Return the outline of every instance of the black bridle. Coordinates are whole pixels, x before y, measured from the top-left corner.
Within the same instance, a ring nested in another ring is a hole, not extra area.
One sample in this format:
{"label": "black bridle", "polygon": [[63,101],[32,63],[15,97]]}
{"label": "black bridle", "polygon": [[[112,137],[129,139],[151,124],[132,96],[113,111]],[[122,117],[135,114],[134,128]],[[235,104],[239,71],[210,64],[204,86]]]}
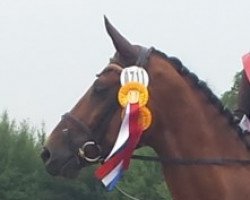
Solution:
{"label": "black bridle", "polygon": [[[62,115],[62,119],[65,120],[69,121],[77,126],[83,133],[87,135],[87,141],[85,141],[83,145],[78,149],[78,156],[82,159],[83,159],[89,163],[94,163],[100,161],[102,157],[101,155],[102,149],[101,151],[101,146],[98,144],[93,136],[91,129],[83,122],[82,122],[71,114],[69,113],[64,113],[66,114]],[[96,152],[98,152],[96,157],[89,156],[86,150],[89,147],[94,148]],[[70,144],[71,142],[70,132],[69,129],[62,129],[63,133],[68,137],[69,141]],[[70,145],[71,147],[71,144]]]}
{"label": "black bridle", "polygon": [[[86,124],[75,117],[70,113],[69,112],[63,115],[62,116],[62,120],[66,120],[78,127],[78,129],[86,135],[87,140],[79,147],[78,152],[78,157],[79,157],[88,163],[93,163],[102,162],[104,159],[104,153],[101,148],[100,141],[97,141],[97,139],[90,129]],[[148,49],[143,47],[140,47],[139,51],[139,55],[137,59],[136,64],[138,66],[145,67],[148,61],[148,58],[153,49],[153,48]],[[68,138],[70,142],[68,143],[73,143],[71,141],[70,130],[66,128],[61,131],[68,137]],[[94,149],[97,154],[95,157],[90,156],[90,155],[87,150],[88,148],[92,148],[92,150]],[[120,62],[114,58],[112,58],[110,64],[116,64]],[[70,147],[74,145],[70,144]]]}
{"label": "black bridle", "polygon": [[[163,158],[152,156],[136,155],[132,155],[131,159],[146,161],[161,162],[167,165],[171,165],[194,166],[202,166],[213,165],[217,166],[234,165],[250,165],[250,159],[245,159],[223,158],[167,158]],[[82,159],[91,164],[93,163],[102,162],[104,159],[104,154],[101,148],[100,144],[92,133],[91,129],[83,122],[78,119],[71,114],[67,113],[62,116],[62,119],[66,120],[74,124],[87,136],[87,140],[79,147],[78,152],[78,156]],[[149,56],[152,52],[153,48],[148,49],[141,47],[139,55],[135,65],[146,68],[148,61]],[[89,147],[96,150],[97,154],[95,157],[90,156],[87,150]],[[68,129],[64,129],[63,132],[70,138],[70,134]],[[118,64],[116,63],[120,63],[114,59],[111,59],[111,64],[113,63]]]}

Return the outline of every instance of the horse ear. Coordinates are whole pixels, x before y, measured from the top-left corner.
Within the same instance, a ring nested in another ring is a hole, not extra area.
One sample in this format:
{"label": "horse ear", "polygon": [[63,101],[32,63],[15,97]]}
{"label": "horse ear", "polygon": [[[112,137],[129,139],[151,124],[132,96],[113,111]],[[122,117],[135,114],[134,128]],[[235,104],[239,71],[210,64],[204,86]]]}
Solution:
{"label": "horse ear", "polygon": [[109,21],[106,16],[104,16],[105,28],[111,38],[114,45],[117,51],[122,58],[130,63],[134,61],[136,61],[138,54],[138,49],[134,46],[125,38],[120,34],[117,30]]}

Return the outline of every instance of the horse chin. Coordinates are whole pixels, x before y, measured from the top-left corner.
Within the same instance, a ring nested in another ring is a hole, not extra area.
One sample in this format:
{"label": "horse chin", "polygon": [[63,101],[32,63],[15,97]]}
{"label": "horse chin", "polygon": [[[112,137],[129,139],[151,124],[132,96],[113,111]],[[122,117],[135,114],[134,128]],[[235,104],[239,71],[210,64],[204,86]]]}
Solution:
{"label": "horse chin", "polygon": [[60,171],[60,176],[62,176],[66,178],[72,179],[76,178],[79,174],[80,170],[82,167],[79,162],[79,160],[75,157],[73,157],[67,161],[63,166]]}

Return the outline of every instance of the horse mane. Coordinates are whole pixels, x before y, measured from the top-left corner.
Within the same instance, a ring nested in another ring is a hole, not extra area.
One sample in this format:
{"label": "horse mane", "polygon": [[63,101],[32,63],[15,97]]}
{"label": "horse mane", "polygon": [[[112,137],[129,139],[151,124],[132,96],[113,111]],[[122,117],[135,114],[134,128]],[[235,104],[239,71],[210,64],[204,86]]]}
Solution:
{"label": "horse mane", "polygon": [[205,81],[199,79],[197,75],[192,72],[190,72],[188,68],[182,64],[182,62],[176,57],[170,56],[172,57],[170,57],[158,50],[154,49],[153,48],[153,53],[160,56],[161,57],[167,61],[169,61],[175,69],[181,76],[185,76],[189,78],[195,87],[203,92],[206,96],[211,104],[213,104],[224,117],[226,117],[229,123],[236,131],[241,138],[245,138],[241,136],[243,136],[244,135],[242,129],[239,127],[238,122],[231,111],[227,108],[226,108],[218,97],[214,94]]}

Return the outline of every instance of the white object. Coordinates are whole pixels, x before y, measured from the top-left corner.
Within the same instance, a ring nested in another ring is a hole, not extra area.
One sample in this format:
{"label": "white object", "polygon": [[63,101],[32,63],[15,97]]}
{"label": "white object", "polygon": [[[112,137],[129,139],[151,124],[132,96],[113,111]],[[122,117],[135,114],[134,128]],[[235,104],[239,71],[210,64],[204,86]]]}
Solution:
{"label": "white object", "polygon": [[121,73],[120,79],[121,83],[121,85],[124,85],[130,82],[138,82],[142,84],[146,87],[147,87],[149,82],[149,78],[147,73],[146,70],[140,67],[134,66],[130,67],[128,67],[123,69]]}
{"label": "white object", "polygon": [[250,121],[246,115],[245,114],[242,118],[240,123],[239,124],[239,125],[243,131],[249,131],[250,133]]}

